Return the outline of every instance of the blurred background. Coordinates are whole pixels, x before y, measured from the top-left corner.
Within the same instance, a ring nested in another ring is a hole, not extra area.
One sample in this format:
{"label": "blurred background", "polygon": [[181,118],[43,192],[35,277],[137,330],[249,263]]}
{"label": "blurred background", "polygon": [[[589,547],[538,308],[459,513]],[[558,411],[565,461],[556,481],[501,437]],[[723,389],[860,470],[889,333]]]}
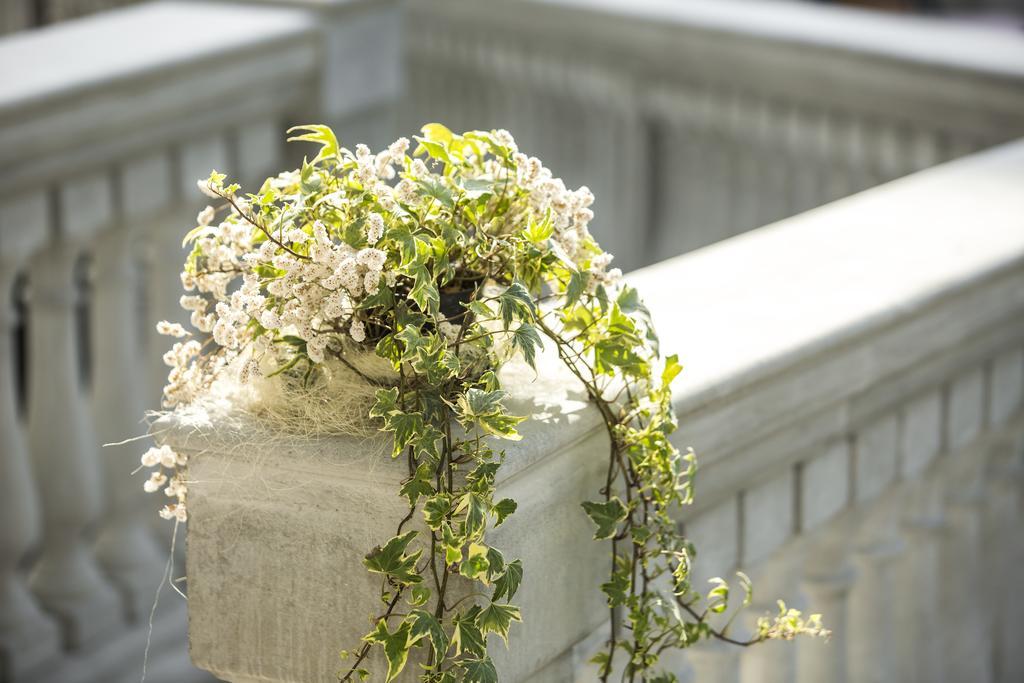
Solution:
{"label": "blurred background", "polygon": [[572,186],[587,184],[597,197],[594,233],[626,272],[676,256],[900,177],[1024,136],[1024,4],[1019,0],[868,0],[830,3],[721,0],[277,0],[224,2],[64,0],[0,0],[0,681],[114,682],[140,679],[145,642],[151,641],[147,681],[209,681],[187,661],[184,602],[165,588],[159,609],[150,613],[160,577],[183,575],[181,535],[169,570],[170,525],[155,516],[160,503],[129,478],[146,443],[97,448],[144,433],[143,411],[158,407],[166,340],[155,336],[154,321],[179,318],[180,239],[205,201],[194,184],[216,167],[254,191],[262,177],[301,160],[302,149],[285,147],[284,130],[295,123],[327,122],[344,144],[380,146],[435,119],[454,129],[504,127]]}

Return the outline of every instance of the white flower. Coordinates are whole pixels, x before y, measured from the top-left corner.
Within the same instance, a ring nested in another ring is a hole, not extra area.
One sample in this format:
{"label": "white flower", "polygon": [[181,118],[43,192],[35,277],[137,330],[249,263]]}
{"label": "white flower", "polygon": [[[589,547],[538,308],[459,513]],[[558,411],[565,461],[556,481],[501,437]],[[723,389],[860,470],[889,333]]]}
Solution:
{"label": "white flower", "polygon": [[160,464],[166,468],[174,468],[177,463],[177,454],[167,445],[165,445],[160,448]]}
{"label": "white flower", "polygon": [[379,290],[379,285],[381,274],[379,270],[371,270],[366,273],[364,277],[364,287],[367,295],[375,295]]}
{"label": "white flower", "polygon": [[350,335],[354,341],[360,343],[364,341],[366,337],[364,324],[360,321],[356,320],[351,323],[349,330]]}
{"label": "white flower", "polygon": [[281,320],[276,311],[270,310],[269,309],[263,311],[260,316],[260,322],[262,326],[268,329],[278,329],[281,325]]}
{"label": "white flower", "polygon": [[376,212],[368,214],[366,224],[366,236],[368,241],[371,245],[377,243],[383,236],[385,226],[383,218]]}
{"label": "white flower", "polygon": [[518,148],[512,135],[506,129],[499,129],[494,131],[493,136],[495,141],[500,145],[509,149],[514,153],[518,151]]}
{"label": "white flower", "polygon": [[145,482],[143,487],[146,492],[152,493],[160,489],[167,481],[167,476],[162,472],[152,472],[150,479]]}
{"label": "white flower", "polygon": [[387,253],[381,250],[374,248],[366,248],[359,251],[356,259],[359,264],[371,270],[380,270],[383,266],[387,259]]}
{"label": "white flower", "polygon": [[307,354],[314,363],[322,363],[325,357],[324,353],[330,338],[326,335],[315,335],[307,341]]}
{"label": "white flower", "polygon": [[161,321],[157,323],[156,328],[159,334],[181,338],[189,335],[190,333],[184,329],[184,327],[177,323],[173,323],[166,321]]}
{"label": "white flower", "polygon": [[203,194],[211,198],[220,198],[218,194],[210,188],[210,184],[208,179],[198,179],[196,183],[199,190]]}
{"label": "white flower", "polygon": [[159,512],[160,517],[166,520],[174,519],[175,515],[174,506],[164,506]]}
{"label": "white flower", "polygon": [[196,220],[198,226],[205,227],[210,226],[216,215],[216,210],[211,206],[206,206],[203,210],[198,213]]}
{"label": "white flower", "polygon": [[141,457],[141,464],[145,467],[154,467],[160,462],[160,448],[156,447],[150,447]]}
{"label": "white flower", "polygon": [[186,310],[200,312],[205,312],[207,307],[207,301],[204,297],[195,295],[182,295],[179,299],[179,303],[182,308]]}

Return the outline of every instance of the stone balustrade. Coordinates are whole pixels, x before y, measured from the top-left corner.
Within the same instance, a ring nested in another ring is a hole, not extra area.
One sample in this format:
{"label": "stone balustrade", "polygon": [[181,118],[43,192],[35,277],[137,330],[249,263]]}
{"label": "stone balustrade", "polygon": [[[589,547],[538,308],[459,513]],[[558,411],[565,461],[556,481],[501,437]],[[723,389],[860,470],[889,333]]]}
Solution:
{"label": "stone balustrade", "polygon": [[[138,680],[147,665],[149,682],[209,680],[189,664],[185,647],[185,604],[165,585],[159,609],[152,610],[162,577],[182,575],[180,541],[175,565],[168,565],[169,526],[156,518],[156,506],[132,475],[145,442],[100,447],[145,433],[143,411],[157,407],[166,371],[159,359],[168,342],[155,336],[154,321],[179,314],[181,236],[203,203],[194,183],[215,168],[252,183],[283,166],[283,134],[288,125],[323,110],[317,93],[356,68],[351,63],[329,69],[318,60],[323,35],[344,21],[342,4],[287,8],[168,2],[150,3],[0,39],[0,494],[0,550],[0,682],[84,682]],[[384,97],[380,88],[356,102],[334,102],[329,111],[337,120]]]}
{"label": "stone balustrade", "polygon": [[[0,530],[0,681],[137,681],[148,638],[150,682],[193,680],[184,649],[184,605],[166,588],[148,637],[149,611],[168,558],[169,530],[129,476],[145,443],[99,447],[141,433],[141,411],[155,406],[166,372],[152,322],[178,314],[180,239],[202,204],[193,183],[215,167],[253,183],[285,163],[281,141],[287,124],[326,120],[347,141],[385,142],[434,118],[458,127],[505,126],[568,181],[589,183],[599,197],[598,235],[628,268],[715,241],[863,188],[1023,134],[1022,40],[1010,34],[798,4],[766,12],[757,3],[567,0],[467,3],[451,0],[266,0],[234,3],[154,2],[0,38],[0,511],[7,522]],[[957,257],[1014,209],[1013,153],[1003,150],[958,168],[956,179],[891,202],[895,212],[838,213],[840,205],[634,275],[656,307],[662,327],[691,367],[679,404],[686,428],[680,436],[704,454],[698,505],[686,522],[703,542],[701,572],[724,573],[742,564],[761,576],[764,595],[794,595],[848,624],[829,645],[744,653],[710,647],[680,660],[679,669],[748,680],[768,664],[803,681],[878,678],[864,658],[896,659],[901,680],[1019,679],[1020,604],[1005,582],[1022,558],[1020,546],[1004,542],[1019,515],[1019,462],[1012,457],[1020,361],[1010,344],[1011,290],[983,294],[962,277],[986,273],[985,264],[931,253],[922,212],[957,238]],[[535,596],[527,609],[572,635],[567,642],[538,630],[523,661],[497,658],[523,676],[543,665],[550,679],[580,674],[604,614],[581,581],[568,611]],[[590,483],[571,469],[588,445],[578,441],[560,461],[544,446],[586,432],[587,412],[561,398],[550,403],[565,415],[517,462],[547,469],[582,499]],[[861,248],[887,249],[906,224],[914,228],[901,256],[906,275],[934,274],[935,303],[912,298],[892,280],[867,277],[877,265],[861,252],[860,272],[839,255],[856,234],[874,234]],[[894,641],[871,632],[863,604],[887,605],[881,593],[850,601],[868,577],[913,576],[917,589],[951,596],[949,605],[921,599],[893,614]],[[332,672],[335,642],[311,638],[324,652],[277,650],[266,672],[301,663]],[[202,666],[232,676],[264,675],[223,659],[224,635],[192,651]],[[737,295],[760,273],[762,324],[743,326]],[[511,465],[506,482],[537,516],[551,501]],[[807,249],[781,266],[757,252],[769,235],[788,231],[777,249]],[[980,575],[992,577],[981,609],[956,588]],[[816,222],[850,226],[845,242],[814,238]],[[929,630],[941,614],[965,614],[962,633]],[[791,559],[809,557],[798,575],[778,561],[783,546]],[[585,539],[584,523],[548,540]],[[967,553],[981,560],[936,570]],[[522,401],[537,401],[538,387],[524,384]],[[984,644],[991,658],[960,656]],[[23,6],[5,3],[0,24]],[[794,308],[811,293],[819,308]],[[181,575],[181,542],[170,575]],[[578,556],[601,550],[584,543]]]}
{"label": "stone balustrade", "polygon": [[[1024,634],[1024,622],[1014,581],[1024,544],[1019,522],[1024,504],[1024,199],[1024,142],[1016,142],[917,174],[631,274],[629,278],[644,294],[667,352],[678,352],[687,365],[675,399],[680,417],[679,446],[696,446],[700,455],[696,502],[680,521],[699,549],[694,570],[698,581],[742,569],[755,578],[754,614],[775,610],[774,597],[825,615],[833,639],[737,648],[709,642],[670,660],[683,679],[708,683],[944,681],[1019,681],[1024,659],[1014,645]],[[406,471],[371,444],[336,438],[308,441],[201,414],[159,424],[159,436],[190,455],[189,602],[192,655],[197,664],[234,683],[323,681],[342,667],[337,652],[358,642],[377,593],[359,559],[387,536],[405,511],[395,490]],[[507,451],[498,493],[519,500],[518,512],[491,536],[496,546],[523,560],[526,578],[518,596],[526,625],[514,627],[508,652],[497,639],[490,644],[503,681],[590,681],[587,657],[608,631],[600,592],[606,546],[589,539],[588,520],[576,504],[599,490],[607,446],[599,420],[555,363],[537,374],[512,368],[505,380],[517,413],[541,415]]]}
{"label": "stone balustrade", "polygon": [[900,17],[845,7],[737,0],[514,0],[496,3],[473,0],[423,0],[413,3],[408,21],[409,128],[423,120],[443,120],[452,128],[503,126],[515,132],[523,150],[540,150],[546,162],[571,184],[587,184],[596,194],[594,231],[626,271],[700,247],[900,176],[1024,134],[1024,39],[1017,33],[960,25],[932,18]]}

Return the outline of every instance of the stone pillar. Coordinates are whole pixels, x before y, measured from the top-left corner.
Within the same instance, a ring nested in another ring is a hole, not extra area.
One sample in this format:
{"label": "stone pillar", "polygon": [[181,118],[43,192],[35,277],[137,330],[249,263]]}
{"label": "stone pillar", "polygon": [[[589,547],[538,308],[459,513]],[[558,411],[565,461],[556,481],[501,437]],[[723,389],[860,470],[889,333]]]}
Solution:
{"label": "stone pillar", "polygon": [[0,205],[0,347],[0,488],[0,517],[4,520],[0,527],[0,664],[0,676],[5,680],[30,680],[41,667],[55,659],[60,648],[59,633],[55,623],[39,609],[25,583],[19,567],[29,549],[39,541],[41,526],[38,493],[32,475],[18,411],[14,382],[16,361],[12,347],[12,334],[15,321],[11,303],[14,278],[26,256],[40,245],[46,236],[46,197],[39,194]]}
{"label": "stone pillar", "polygon": [[[137,280],[133,244],[140,223],[145,222],[144,187],[139,187],[147,178],[148,164],[136,162],[125,168],[121,176],[122,213],[115,226],[103,232],[97,240],[94,263],[95,267],[93,322],[93,402],[97,433],[101,443],[113,444],[145,433],[143,418],[146,385],[139,350],[141,334],[138,323]],[[101,562],[125,597],[128,619],[140,622],[150,610],[164,570],[164,553],[158,548],[147,524],[148,515],[154,515],[151,497],[142,490],[143,478],[130,476],[139,466],[139,455],[150,445],[147,440],[103,447],[100,454],[107,486],[106,510],[97,548]]]}
{"label": "stone pillar", "polygon": [[31,584],[44,605],[59,617],[65,629],[65,638],[71,647],[82,647],[113,632],[121,621],[121,604],[117,594],[101,575],[91,548],[90,529],[99,519],[104,502],[96,447],[79,381],[74,303],[76,282],[72,271],[80,251],[65,237],[49,245],[32,260],[30,274],[29,324],[30,336],[29,441],[43,503],[44,536]]}
{"label": "stone pillar", "polygon": [[941,645],[936,626],[941,623],[939,606],[942,602],[940,579],[941,546],[946,528],[943,516],[941,468],[933,464],[943,449],[943,398],[940,389],[933,389],[908,402],[902,412],[900,474],[905,483],[901,495],[901,532],[907,543],[907,550],[897,569],[897,585],[901,595],[894,614],[897,632],[904,634],[902,653],[897,659],[899,680],[929,683],[942,681],[944,673],[941,664]]}
{"label": "stone pillar", "polygon": [[888,683],[892,681],[897,653],[894,643],[894,632],[892,618],[895,595],[893,596],[894,562],[903,548],[898,540],[885,539],[856,549],[853,556],[857,577],[852,590],[847,620],[849,630],[848,677],[851,683]]}
{"label": "stone pillar", "polygon": [[992,680],[993,649],[986,600],[987,567],[983,555],[983,500],[976,496],[952,499],[947,505],[946,516],[949,522],[949,530],[942,551],[943,584],[941,609],[946,626],[942,629],[943,641],[944,667],[947,681],[968,681],[986,683]]}
{"label": "stone pillar", "polygon": [[98,444],[80,382],[79,339],[75,307],[78,294],[74,269],[85,245],[108,223],[111,215],[111,189],[105,176],[99,174],[68,180],[59,189],[59,219],[55,239],[35,256],[30,265],[29,331],[30,335],[29,442],[43,502],[44,536],[31,584],[45,606],[60,617],[69,646],[81,647],[116,630],[123,621],[120,598],[99,571],[91,545],[93,532],[102,514],[104,491],[97,454]]}
{"label": "stone pillar", "polygon": [[740,683],[740,647],[716,640],[707,640],[699,643],[687,649],[686,654],[694,673],[693,680],[702,683]]}
{"label": "stone pillar", "polygon": [[826,626],[832,630],[832,637],[827,641],[816,638],[801,638],[796,645],[796,683],[817,683],[825,681],[832,683],[842,683],[846,682],[847,661],[846,657],[847,639],[847,598],[853,582],[852,571],[841,569],[831,574],[816,574],[805,577],[800,586],[807,599],[807,612],[822,614]]}

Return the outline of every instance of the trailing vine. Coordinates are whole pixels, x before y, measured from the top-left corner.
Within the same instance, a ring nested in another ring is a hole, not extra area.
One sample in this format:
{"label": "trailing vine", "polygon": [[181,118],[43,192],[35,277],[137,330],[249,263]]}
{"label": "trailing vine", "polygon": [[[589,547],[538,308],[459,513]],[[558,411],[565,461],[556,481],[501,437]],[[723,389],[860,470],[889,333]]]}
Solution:
{"label": "trailing vine", "polygon": [[[164,405],[172,409],[193,403],[225,373],[242,382],[268,376],[308,385],[340,366],[374,391],[365,418],[391,438],[393,458],[404,460],[408,472],[399,492],[408,506],[392,537],[366,553],[365,568],[380,578],[380,609],[362,642],[346,653],[341,681],[368,679],[374,649],[384,652],[384,681],[394,680],[416,655],[420,681],[485,683],[499,680],[486,646],[490,633],[507,640],[512,625],[524,619],[514,601],[525,575],[522,563],[488,543],[488,533],[516,512],[516,501],[499,497],[495,482],[504,457],[501,441],[519,439],[518,425],[531,416],[509,415],[498,370],[514,358],[533,366],[540,353],[554,353],[590,396],[610,439],[604,487],[581,506],[610,552],[609,578],[601,585],[610,613],[607,646],[595,658],[602,680],[674,681],[674,675],[657,670],[660,654],[711,637],[741,645],[805,634],[826,635],[819,618],[781,607],[778,615],[762,618],[753,636],[738,640],[710,620],[729,609],[730,585],[718,578],[705,594],[690,581],[693,547],[679,530],[678,513],[693,500],[694,454],[680,452],[669,439],[676,427],[670,386],[682,368],[674,355],[662,360],[648,310],[588,232],[593,197],[588,189],[569,190],[536,159],[522,154],[507,131],[454,133],[437,123],[425,126],[412,156],[404,138],[376,155],[363,145],[345,150],[327,126],[301,126],[295,139],[319,144],[318,154],[299,168],[268,179],[256,193],[246,194],[216,171],[199,185],[214,200],[185,240],[193,245],[182,278],[193,331],[165,321],[159,329],[182,340],[164,357],[171,367]],[[186,459],[163,445],[144,454],[143,464],[153,468],[146,490],[164,490],[172,500],[162,515],[186,519]],[[367,372],[362,359],[370,354],[387,362],[388,374]],[[740,574],[744,606],[750,602],[750,583]]]}

